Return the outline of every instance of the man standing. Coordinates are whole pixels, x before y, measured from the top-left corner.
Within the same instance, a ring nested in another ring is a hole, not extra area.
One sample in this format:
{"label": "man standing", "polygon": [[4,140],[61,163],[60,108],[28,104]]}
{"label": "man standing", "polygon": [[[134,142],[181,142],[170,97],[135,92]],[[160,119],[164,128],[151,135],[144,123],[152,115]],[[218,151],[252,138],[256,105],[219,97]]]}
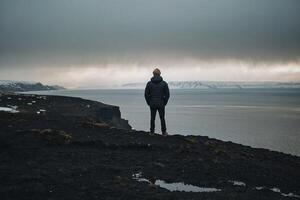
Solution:
{"label": "man standing", "polygon": [[167,134],[166,130],[165,115],[165,106],[166,106],[170,96],[169,91],[168,84],[162,79],[160,70],[157,67],[153,72],[153,76],[146,86],[144,95],[147,103],[150,107],[151,112],[150,129],[150,133],[154,135],[155,125],[155,121],[156,113],[158,110],[160,116],[162,133],[165,137]]}

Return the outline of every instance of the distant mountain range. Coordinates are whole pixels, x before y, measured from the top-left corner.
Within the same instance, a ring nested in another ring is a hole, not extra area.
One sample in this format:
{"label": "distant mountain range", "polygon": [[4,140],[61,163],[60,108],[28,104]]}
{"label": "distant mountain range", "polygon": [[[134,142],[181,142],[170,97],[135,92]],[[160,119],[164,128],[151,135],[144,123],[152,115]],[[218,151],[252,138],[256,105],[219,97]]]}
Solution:
{"label": "distant mountain range", "polygon": [[[170,81],[169,83],[168,81],[169,88],[174,89],[246,89],[265,88],[299,88],[300,90],[300,82],[230,82],[208,81]],[[138,89],[145,88],[146,83],[129,83],[121,86],[122,88],[133,89]]]}
{"label": "distant mountain range", "polygon": [[0,91],[3,92],[19,92],[32,91],[51,90],[66,89],[62,87],[54,85],[55,86],[43,85],[43,84],[39,82],[23,81],[18,81],[4,80],[0,80]]}

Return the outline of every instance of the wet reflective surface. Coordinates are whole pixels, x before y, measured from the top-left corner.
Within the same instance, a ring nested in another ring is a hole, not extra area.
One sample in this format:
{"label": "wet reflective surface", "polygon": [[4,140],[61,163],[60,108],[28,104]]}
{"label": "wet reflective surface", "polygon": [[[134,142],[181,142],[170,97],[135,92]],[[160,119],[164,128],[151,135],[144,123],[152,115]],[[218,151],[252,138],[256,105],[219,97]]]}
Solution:
{"label": "wet reflective surface", "polygon": [[220,189],[214,188],[210,188],[200,187],[188,184],[180,183],[182,182],[174,183],[166,183],[165,181],[161,180],[156,180],[155,183],[155,185],[166,189],[173,192],[173,191],[190,192],[217,192],[222,190]]}
{"label": "wet reflective surface", "polygon": [[[180,182],[176,183],[166,183],[165,181],[161,180],[156,180],[154,183],[154,185],[155,185],[168,190],[172,192],[176,191],[185,192],[216,192],[221,191],[221,189],[213,188],[200,187]],[[139,173],[133,174],[132,177],[135,180],[139,182],[146,182],[150,184],[153,184],[150,180],[147,179],[142,177],[142,173],[140,171]]]}

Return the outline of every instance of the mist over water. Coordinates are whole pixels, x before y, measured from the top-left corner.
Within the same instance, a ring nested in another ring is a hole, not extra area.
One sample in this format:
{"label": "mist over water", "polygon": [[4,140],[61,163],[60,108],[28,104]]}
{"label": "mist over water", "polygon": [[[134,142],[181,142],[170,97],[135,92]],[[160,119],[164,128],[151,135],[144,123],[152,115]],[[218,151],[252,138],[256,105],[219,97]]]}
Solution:
{"label": "mist over water", "polygon": [[[171,97],[168,105],[166,109],[166,121],[169,134],[196,135],[204,135],[226,141],[231,141],[254,147],[266,148],[300,156],[300,89],[249,89],[245,90],[231,89],[222,89],[220,90],[171,90]],[[50,91],[34,92],[40,94],[75,96],[98,101],[119,106],[123,118],[127,119],[134,129],[139,130],[149,130],[150,113],[144,99],[143,90],[62,90],[60,91]],[[160,133],[160,121],[157,113],[156,126],[156,132]]]}

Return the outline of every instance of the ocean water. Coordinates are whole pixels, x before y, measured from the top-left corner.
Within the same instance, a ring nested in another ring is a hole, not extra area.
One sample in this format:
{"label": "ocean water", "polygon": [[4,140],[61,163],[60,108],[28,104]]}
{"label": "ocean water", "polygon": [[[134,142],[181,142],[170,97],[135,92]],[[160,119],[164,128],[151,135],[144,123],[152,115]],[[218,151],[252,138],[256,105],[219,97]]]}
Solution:
{"label": "ocean water", "polygon": [[[167,127],[169,134],[196,135],[203,135],[223,140],[224,141],[230,141],[254,147],[265,148],[292,154],[300,156],[300,89],[249,89],[245,90],[233,89],[205,90],[200,90],[194,89],[188,90],[178,89],[170,91],[171,95],[169,102],[166,108],[166,117]],[[33,92],[37,94],[42,94],[72,96],[99,101],[107,104],[116,105],[120,107],[122,118],[126,118],[135,130],[149,130],[150,113],[143,96],[143,90],[134,89],[130,90],[119,90],[71,90],[49,91]],[[156,132],[160,133],[160,121],[157,113],[156,124]]]}

